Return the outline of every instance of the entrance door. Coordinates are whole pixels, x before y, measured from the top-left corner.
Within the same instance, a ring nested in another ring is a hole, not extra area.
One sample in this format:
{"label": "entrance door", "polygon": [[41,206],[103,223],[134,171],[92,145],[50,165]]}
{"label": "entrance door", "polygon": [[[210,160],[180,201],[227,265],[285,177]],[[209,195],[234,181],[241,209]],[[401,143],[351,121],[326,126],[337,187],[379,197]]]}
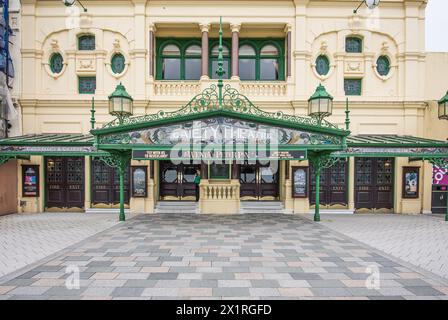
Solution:
{"label": "entrance door", "polygon": [[432,208],[431,210],[433,214],[446,214],[447,204],[448,190],[448,186],[444,185],[433,185],[432,190]]}
{"label": "entrance door", "polygon": [[176,165],[169,161],[160,161],[160,196],[162,200],[195,200],[196,191],[196,187],[194,183],[195,172],[200,169],[201,166],[197,164],[182,164]]}
{"label": "entrance door", "polygon": [[76,211],[82,211],[84,206],[84,157],[45,157],[46,177],[46,187],[45,206],[47,210]]}
{"label": "entrance door", "polygon": [[394,158],[355,158],[355,205],[357,210],[363,210],[389,212],[393,211],[394,176]]}
{"label": "entrance door", "polygon": [[[320,205],[329,208],[334,207],[332,208],[341,207],[346,208],[348,203],[348,195],[347,191],[348,179],[348,161],[341,160],[331,167],[323,170],[322,169],[320,181]],[[316,192],[314,169],[311,165],[310,190],[310,204],[315,206]]]}
{"label": "entrance door", "polygon": [[279,195],[278,181],[279,182],[278,168],[272,168],[267,164],[260,164],[257,160],[257,164],[248,164],[248,163],[240,165],[239,175],[240,179],[240,198],[243,200],[276,200]]}
{"label": "entrance door", "polygon": [[[95,208],[103,208],[118,207],[120,202],[119,189],[119,176],[118,169],[109,166],[99,159],[94,159],[91,164],[92,176],[91,180],[92,186],[92,206]],[[129,167],[125,174],[124,180],[125,192],[125,204],[129,205],[130,192],[129,181]]]}

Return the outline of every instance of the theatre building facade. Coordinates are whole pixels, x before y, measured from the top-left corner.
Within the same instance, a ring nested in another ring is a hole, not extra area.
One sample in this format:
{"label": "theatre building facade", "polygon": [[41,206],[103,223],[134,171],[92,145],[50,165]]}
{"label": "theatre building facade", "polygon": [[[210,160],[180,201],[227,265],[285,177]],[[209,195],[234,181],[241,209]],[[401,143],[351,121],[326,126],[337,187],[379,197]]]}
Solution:
{"label": "theatre building facade", "polygon": [[[373,11],[364,6],[354,15],[353,10],[360,1],[316,1],[312,0],[278,1],[93,1],[82,1],[87,11],[77,7],[66,7],[59,1],[23,0],[20,17],[21,37],[21,91],[19,100],[22,125],[21,135],[0,139],[0,163],[17,162],[17,212],[65,211],[94,212],[119,209],[120,203],[131,213],[187,212],[206,213],[280,212],[298,214],[313,212],[317,203],[321,210],[340,213],[361,213],[370,212],[403,214],[446,213],[447,203],[448,121],[439,120],[439,100],[447,93],[448,53],[425,53],[425,0],[384,1]],[[194,182],[197,175],[202,178],[198,187]]]}

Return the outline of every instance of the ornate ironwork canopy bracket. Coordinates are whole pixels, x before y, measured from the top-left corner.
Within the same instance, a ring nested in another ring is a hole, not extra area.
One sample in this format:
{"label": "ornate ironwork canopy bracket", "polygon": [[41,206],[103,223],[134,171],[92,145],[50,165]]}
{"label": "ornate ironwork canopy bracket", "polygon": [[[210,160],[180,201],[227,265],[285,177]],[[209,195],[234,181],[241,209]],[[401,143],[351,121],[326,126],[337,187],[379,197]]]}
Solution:
{"label": "ornate ironwork canopy bracket", "polygon": [[0,155],[0,165],[2,165],[10,160],[14,158],[14,156],[10,156],[6,155],[6,156],[4,155]]}
{"label": "ornate ironwork canopy bracket", "polygon": [[338,162],[346,158],[337,157],[333,157],[331,152],[326,151],[324,152],[310,152],[309,157],[308,156],[310,162],[313,167],[315,175],[316,196],[315,206],[314,221],[319,223],[320,219],[320,178],[322,170],[334,166]]}
{"label": "ornate ironwork canopy bracket", "polygon": [[432,164],[438,167],[443,169],[447,169],[448,171],[448,158],[425,158],[422,160],[427,160]]}
{"label": "ornate ironwork canopy bracket", "polygon": [[120,206],[119,221],[125,221],[124,202],[124,176],[128,165],[132,157],[131,152],[127,151],[117,151],[109,151],[110,155],[97,157],[107,165],[114,168],[117,168],[119,172],[120,188]]}

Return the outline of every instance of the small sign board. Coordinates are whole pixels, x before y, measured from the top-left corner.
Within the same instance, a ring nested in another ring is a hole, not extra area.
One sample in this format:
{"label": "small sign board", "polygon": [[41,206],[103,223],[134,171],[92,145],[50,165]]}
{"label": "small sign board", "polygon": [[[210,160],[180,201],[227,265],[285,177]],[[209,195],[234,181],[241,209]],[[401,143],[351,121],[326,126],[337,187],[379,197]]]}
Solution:
{"label": "small sign board", "polygon": [[174,151],[144,150],[133,150],[132,158],[136,160],[167,160],[171,159],[184,160],[202,160],[206,161],[221,160],[301,160],[307,160],[307,154],[306,150],[283,151],[284,150],[268,151],[223,151],[217,150],[205,151],[182,150]]}
{"label": "small sign board", "polygon": [[308,175],[309,169],[308,167],[292,167],[292,197],[295,198],[304,198],[308,197],[308,184],[309,179]]}
{"label": "small sign board", "polygon": [[39,166],[37,165],[22,165],[22,196],[25,197],[39,197],[39,191],[40,187],[39,178]]}

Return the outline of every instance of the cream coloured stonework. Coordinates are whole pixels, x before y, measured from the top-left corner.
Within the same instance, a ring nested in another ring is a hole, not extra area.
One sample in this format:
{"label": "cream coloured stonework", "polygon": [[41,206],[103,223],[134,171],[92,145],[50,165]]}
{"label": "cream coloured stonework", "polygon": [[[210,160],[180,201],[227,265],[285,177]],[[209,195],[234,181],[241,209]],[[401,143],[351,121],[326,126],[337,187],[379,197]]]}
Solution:
{"label": "cream coloured stonework", "polygon": [[[272,0],[242,1],[169,1],[147,0],[119,1],[87,0],[83,1],[89,12],[76,15],[59,1],[23,0],[20,19],[22,31],[21,40],[21,91],[19,97],[22,114],[22,134],[43,133],[87,133],[90,129],[90,102],[92,95],[78,93],[77,76],[97,76],[97,87],[95,95],[97,128],[111,120],[107,108],[107,97],[121,81],[135,100],[134,115],[177,109],[214,81],[204,78],[199,81],[159,81],[150,76],[149,31],[153,31],[156,37],[201,37],[201,26],[210,25],[209,38],[217,38],[219,16],[223,17],[224,36],[230,39],[232,30],[239,31],[240,38],[255,37],[285,37],[288,30],[292,31],[291,56],[291,76],[280,82],[248,82],[235,79],[225,81],[247,95],[256,104],[269,111],[281,110],[286,113],[306,115],[308,98],[320,82],[335,98],[334,111],[329,120],[343,128],[345,119],[344,78],[362,78],[362,95],[350,97],[351,134],[389,134],[408,135],[445,140],[448,132],[448,123],[437,119],[436,101],[447,91],[448,53],[425,53],[424,25],[426,0],[383,0],[378,10],[370,11],[363,6],[356,16],[352,11],[359,1]],[[407,159],[396,159],[395,211],[399,213],[420,213],[430,211],[431,195],[430,180],[432,166],[418,162],[411,165],[421,167],[421,177],[425,182],[418,200],[401,200],[401,167],[408,165]],[[131,199],[131,211],[153,212],[158,195],[158,176],[156,168],[154,179],[149,182],[150,197],[146,200]],[[286,208],[298,213],[309,212],[308,199],[291,199],[291,181],[286,179],[281,187],[282,199]],[[363,38],[363,54],[345,53],[345,38],[351,35]],[[85,34],[95,35],[97,48],[93,51],[77,51],[77,37]],[[114,52],[122,53],[127,60],[123,74],[116,75],[111,71],[110,60]],[[331,70],[327,76],[321,77],[315,71],[315,59],[320,54],[328,55]],[[49,58],[53,52],[60,52],[64,58],[64,68],[60,75],[51,74]],[[385,78],[376,72],[376,60],[381,55],[389,56],[392,71]],[[349,209],[353,209],[354,160],[349,161]],[[24,211],[38,211],[43,209],[43,199],[38,199],[20,209]],[[41,157],[33,157],[28,163],[42,163]]]}

